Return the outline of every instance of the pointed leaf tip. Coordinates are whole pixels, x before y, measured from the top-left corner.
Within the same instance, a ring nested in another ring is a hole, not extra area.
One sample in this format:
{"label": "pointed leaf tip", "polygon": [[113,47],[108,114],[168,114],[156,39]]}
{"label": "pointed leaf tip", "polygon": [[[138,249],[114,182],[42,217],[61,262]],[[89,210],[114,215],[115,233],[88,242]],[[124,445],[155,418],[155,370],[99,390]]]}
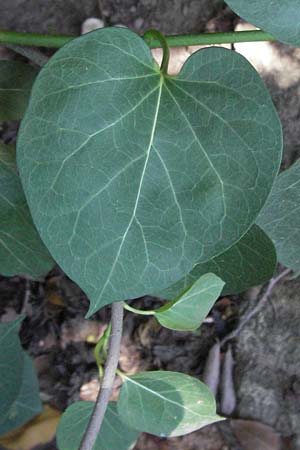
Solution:
{"label": "pointed leaf tip", "polygon": [[127,425],[138,430],[162,437],[171,437],[184,435],[196,430],[209,424],[220,421],[224,419],[216,414],[216,408],[215,399],[205,384],[194,378],[181,373],[165,371],[155,371],[151,372],[146,372],[131,376],[125,378],[125,382],[122,386],[117,405],[119,413]]}

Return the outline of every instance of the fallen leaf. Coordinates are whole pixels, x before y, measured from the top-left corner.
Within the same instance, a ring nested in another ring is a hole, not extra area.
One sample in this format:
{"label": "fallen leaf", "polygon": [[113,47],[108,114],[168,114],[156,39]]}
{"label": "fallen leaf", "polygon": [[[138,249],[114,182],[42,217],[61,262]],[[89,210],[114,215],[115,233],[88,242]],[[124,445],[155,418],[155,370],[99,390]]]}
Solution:
{"label": "fallen leaf", "polygon": [[72,319],[64,323],[61,330],[61,346],[64,350],[72,342],[82,342],[97,343],[104,332],[106,325],[97,321],[87,320],[83,319],[79,321],[77,317],[76,319]]}
{"label": "fallen leaf", "polygon": [[212,347],[209,352],[208,356],[206,360],[204,371],[202,379],[205,384],[207,385],[214,396],[217,394],[220,378],[220,342],[216,342]]}
{"label": "fallen leaf", "polygon": [[55,435],[58,423],[61,413],[54,408],[48,405],[44,405],[44,409],[42,413],[22,427],[7,434],[1,437],[0,444],[9,450],[30,450],[37,445],[46,443],[52,440]]}
{"label": "fallen leaf", "polygon": [[240,443],[243,446],[243,450],[280,450],[281,446],[281,439],[277,432],[271,427],[256,421],[244,420],[231,420],[231,426],[236,437]]}
{"label": "fallen leaf", "polygon": [[64,300],[61,296],[54,292],[50,292],[49,294],[48,292],[47,298],[48,302],[53,305],[58,306],[65,306],[65,304]]}
{"label": "fallen leaf", "polygon": [[94,402],[96,401],[99,390],[100,384],[98,379],[94,379],[82,385],[80,389],[80,400],[85,401],[90,401]]}
{"label": "fallen leaf", "polygon": [[233,379],[233,369],[234,363],[231,346],[229,346],[226,352],[225,357],[223,362],[221,382],[221,411],[223,415],[229,416],[232,414],[236,406],[236,397]]}

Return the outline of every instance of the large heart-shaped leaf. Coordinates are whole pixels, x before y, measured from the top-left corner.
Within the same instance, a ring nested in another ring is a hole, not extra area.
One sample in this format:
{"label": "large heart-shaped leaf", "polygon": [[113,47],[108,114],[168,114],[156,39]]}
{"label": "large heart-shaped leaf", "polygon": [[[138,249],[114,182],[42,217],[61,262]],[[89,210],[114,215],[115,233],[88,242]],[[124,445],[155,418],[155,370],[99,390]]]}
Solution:
{"label": "large heart-shaped leaf", "polygon": [[16,120],[22,118],[26,109],[28,103],[32,85],[37,75],[37,70],[27,64],[21,62],[5,60],[0,60],[0,120]]}
{"label": "large heart-shaped leaf", "polygon": [[52,267],[54,263],[47,250],[43,244],[34,226],[26,201],[19,176],[17,172],[15,158],[15,152],[13,148],[0,144],[0,272],[2,275],[9,276],[22,273],[26,273],[34,277],[42,275],[48,272]]}
{"label": "large heart-shaped leaf", "polygon": [[300,46],[300,7],[299,0],[225,0],[228,5],[241,17],[251,23],[261,28],[270,33],[281,41],[294,46]]}
{"label": "large heart-shaped leaf", "polygon": [[296,271],[300,270],[300,176],[300,162],[298,161],[290,168],[281,173],[277,178],[271,193],[266,204],[260,214],[257,221],[259,225],[263,228],[273,241],[276,248],[278,259],[283,265]]}
{"label": "large heart-shaped leaf", "polygon": [[223,252],[240,239],[254,222],[268,195],[279,167],[282,143],[281,126],[265,86],[252,66],[239,54],[220,48],[205,49],[192,54],[177,77],[164,76],[159,71],[145,42],[128,29],[106,28],[80,37],[58,51],[40,73],[34,86],[30,104],[20,131],[18,145],[18,163],[26,195],[36,224],[45,244],[64,271],[84,289],[91,302],[89,314],[111,302],[134,297],[168,286],[190,271],[196,262],[204,262]]}
{"label": "large heart-shaped leaf", "polygon": [[177,299],[165,305],[155,312],[155,316],[161,325],[167,328],[175,330],[195,330],[199,327],[220,295],[225,282],[211,272],[202,276],[186,291]]}
{"label": "large heart-shaped leaf", "polygon": [[[128,450],[132,449],[137,439],[139,433],[133,429],[128,428],[121,420],[116,407],[116,402],[110,402],[106,411],[103,423],[99,434],[93,447],[93,450]],[[81,401],[73,404],[65,411],[59,423],[56,437],[59,450],[74,450],[79,448],[81,440],[87,426],[94,407],[94,403]]]}
{"label": "large heart-shaped leaf", "polygon": [[212,272],[220,277],[226,283],[221,293],[224,295],[240,293],[251,287],[261,284],[269,280],[273,276],[276,266],[277,260],[275,248],[271,240],[257,225],[253,225],[246,235],[237,243],[224,253],[205,263],[200,263],[196,264],[192,271],[179,281],[166,289],[155,292],[155,295],[169,299],[175,298],[185,289],[190,286],[202,275],[208,272]]}
{"label": "large heart-shaped leaf", "polygon": [[24,353],[21,346],[18,334],[20,324],[24,317],[21,317],[12,322],[6,323],[0,323],[0,417],[5,417],[10,407],[18,396],[21,386],[24,362]]}
{"label": "large heart-shaped leaf", "polygon": [[125,378],[117,403],[119,413],[123,420],[129,426],[138,430],[160,436],[178,436],[187,434],[200,428],[223,419],[216,415],[216,408],[215,399],[205,384],[194,378],[181,373],[164,371],[154,371],[141,373]]}
{"label": "large heart-shaped leaf", "polygon": [[41,412],[42,408],[41,402],[39,396],[39,387],[37,378],[33,363],[30,357],[24,352],[24,363],[21,383],[19,386],[20,390],[16,398],[9,408],[5,415],[0,418],[0,435],[4,434],[23,425],[33,417]]}

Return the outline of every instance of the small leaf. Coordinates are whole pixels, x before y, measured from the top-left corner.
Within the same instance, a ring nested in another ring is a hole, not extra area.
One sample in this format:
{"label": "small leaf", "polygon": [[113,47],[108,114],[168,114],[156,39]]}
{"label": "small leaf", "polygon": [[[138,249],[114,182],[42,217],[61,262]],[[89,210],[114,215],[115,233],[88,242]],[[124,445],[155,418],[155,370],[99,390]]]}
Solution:
{"label": "small leaf", "polygon": [[223,420],[222,418],[216,415],[216,408],[215,399],[205,384],[196,379],[182,373],[163,371],[157,371],[153,372],[146,372],[127,377],[122,387],[117,404],[119,413],[122,418],[130,427],[162,437],[171,436],[179,436],[187,434],[209,424]]}
{"label": "small leaf", "polygon": [[37,70],[27,64],[21,62],[5,60],[0,60],[0,120],[17,120],[22,118],[27,107],[32,85],[37,75]]}
{"label": "small leaf", "polygon": [[24,317],[20,317],[11,323],[0,323],[0,417],[5,417],[11,406],[18,396],[21,388],[24,363],[24,353],[19,338],[19,326]]}
{"label": "small leaf", "polygon": [[176,300],[165,305],[156,312],[155,315],[160,324],[167,328],[175,330],[194,330],[198,328],[211,309],[215,302],[220,296],[224,283],[221,279],[212,273],[209,273],[199,278],[195,283]]}
{"label": "small leaf", "polygon": [[47,250],[41,240],[34,226],[21,185],[21,181],[17,173],[14,150],[10,147],[0,144],[0,274],[8,276],[24,273],[36,277],[47,273],[52,267],[54,263]]}
{"label": "small leaf", "polygon": [[211,272],[220,277],[225,283],[222,293],[222,295],[236,294],[244,291],[249,288],[263,283],[267,281],[273,276],[276,266],[277,261],[275,248],[271,240],[257,225],[253,225],[246,235],[236,244],[224,253],[205,263],[200,263],[196,264],[193,270],[182,279],[173,285],[166,289],[155,293],[155,295],[165,298],[173,298],[189,286],[204,273]]}
{"label": "small leaf", "polygon": [[228,5],[241,17],[252,24],[270,33],[276,38],[281,41],[296,47],[300,45],[300,13],[299,0],[225,0]]}
{"label": "small leaf", "polygon": [[39,396],[39,386],[34,366],[30,357],[24,352],[24,364],[21,385],[20,390],[17,397],[11,405],[5,416],[0,418],[0,436],[8,432],[21,426],[28,421],[41,412],[42,406]]}
{"label": "small leaf", "polygon": [[105,28],[79,37],[60,49],[42,69],[34,85],[30,103],[20,129],[18,141],[18,164],[25,192],[35,223],[44,242],[59,265],[87,294],[91,302],[89,314],[112,302],[141,296],[153,291],[165,288],[183,277],[198,262],[204,262],[224,252],[239,240],[253,224],[269,193],[280,165],[282,145],[281,125],[266,87],[253,67],[238,53],[221,48],[204,49],[192,54],[176,77],[161,75],[146,43],[138,36],[125,28]]}
{"label": "small leaf", "polygon": [[[83,435],[88,423],[94,407],[94,402],[87,402],[81,401],[73,404],[65,411],[59,423],[57,434],[57,443],[59,450],[73,450],[78,449]],[[132,449],[137,439],[139,432],[128,428],[121,420],[118,414],[115,402],[110,402],[108,406],[100,432],[93,447],[93,450],[128,450]]]}
{"label": "small leaf", "polygon": [[300,216],[299,212],[300,202],[300,163],[298,160],[292,167],[282,172],[277,178],[271,193],[257,220],[257,222],[270,237],[275,245],[279,262],[294,271],[300,270]]}

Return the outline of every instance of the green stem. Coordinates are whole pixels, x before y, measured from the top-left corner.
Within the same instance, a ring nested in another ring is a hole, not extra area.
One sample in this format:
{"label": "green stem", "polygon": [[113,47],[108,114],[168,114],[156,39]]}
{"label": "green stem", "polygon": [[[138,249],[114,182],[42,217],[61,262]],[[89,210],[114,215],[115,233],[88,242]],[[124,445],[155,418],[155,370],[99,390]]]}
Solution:
{"label": "green stem", "polygon": [[143,38],[149,47],[151,48],[151,43],[154,39],[154,41],[158,41],[163,50],[163,56],[160,69],[162,73],[162,74],[167,75],[169,60],[170,56],[169,47],[167,42],[165,36],[158,31],[156,30],[148,30],[143,36]]}
{"label": "green stem", "polygon": [[100,339],[96,345],[94,349],[94,356],[98,367],[100,380],[102,379],[103,375],[103,368],[102,366],[105,361],[107,357],[107,344],[108,346],[111,330],[111,323],[109,323],[103,335]]}
{"label": "green stem", "polygon": [[36,46],[52,48],[60,48],[68,42],[74,39],[77,36],[55,35],[46,35],[35,33],[18,32],[10,31],[4,31],[0,30],[0,43],[13,44],[23,45],[30,46]]}
{"label": "green stem", "polygon": [[125,373],[119,369],[116,369],[116,373],[122,380],[123,383],[126,378],[127,378]]}
{"label": "green stem", "polygon": [[[251,30],[247,31],[227,32],[206,33],[200,34],[179,35],[175,35],[165,36],[165,38],[169,47],[191,46],[200,45],[205,45],[226,44],[244,42],[272,41],[276,40],[273,36],[261,30]],[[159,42],[155,40],[150,43],[150,48],[156,48],[160,47]]]}
{"label": "green stem", "polygon": [[153,315],[155,314],[155,310],[147,310],[149,311],[141,310],[137,309],[131,306],[124,302],[123,301],[123,305],[124,309],[125,309],[131,312],[141,315]]}
{"label": "green stem", "polygon": [[[271,41],[276,40],[271,35],[260,30],[248,30],[250,31],[227,32],[207,33],[201,34],[177,35],[165,36],[165,39],[169,47],[200,45],[222,44],[244,42]],[[29,33],[9,31],[0,31],[0,43],[1,43],[47,47],[54,48],[59,48],[74,39],[77,36],[55,35],[46,35],[35,33]],[[149,44],[150,48],[156,48],[161,47],[161,42],[154,38]]]}

